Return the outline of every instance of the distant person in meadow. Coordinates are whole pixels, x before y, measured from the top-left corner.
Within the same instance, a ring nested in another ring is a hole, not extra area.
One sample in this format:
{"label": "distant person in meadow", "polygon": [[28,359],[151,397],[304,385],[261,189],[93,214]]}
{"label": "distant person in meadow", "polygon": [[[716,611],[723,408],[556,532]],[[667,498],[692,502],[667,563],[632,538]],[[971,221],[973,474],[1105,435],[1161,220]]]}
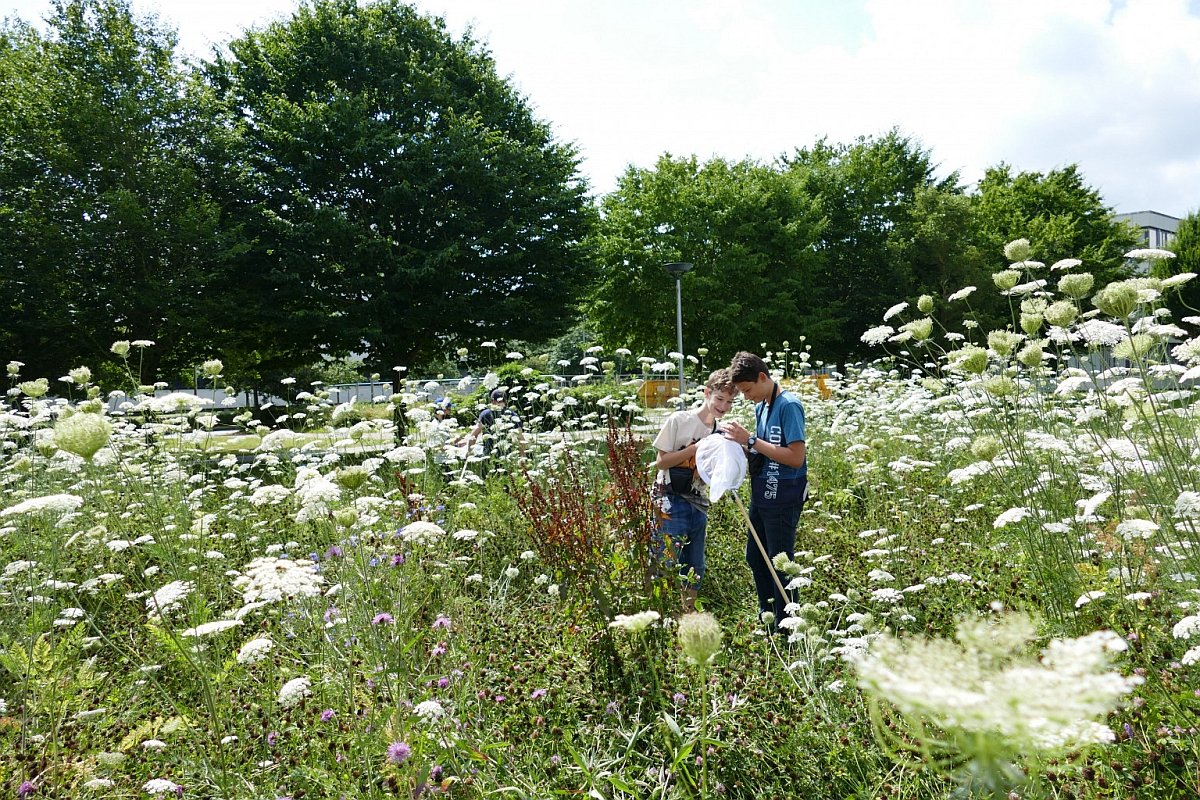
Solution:
{"label": "distant person in meadow", "polygon": [[[677,411],[668,416],[653,443],[657,453],[655,464],[658,470],[652,493],[654,504],[659,514],[658,557],[667,564],[676,566],[685,583],[683,594],[684,611],[693,611],[705,568],[705,540],[709,502],[706,488],[696,474],[695,463],[697,443],[703,438],[717,432],[717,421],[729,410],[736,395],[729,371],[721,368],[710,375],[703,390],[704,400],[700,408]],[[672,552],[668,555],[667,537]]]}
{"label": "distant person in meadow", "polygon": [[761,617],[769,630],[776,630],[789,600],[780,593],[780,585],[785,585],[789,578],[775,571],[770,560],[781,553],[793,559],[797,526],[807,495],[807,474],[804,408],[799,398],[783,390],[771,376],[767,365],[760,356],[744,351],[734,356],[729,369],[733,383],[745,397],[755,403],[756,426],[752,433],[733,420],[723,426],[724,435],[747,448],[751,485],[750,522],[766,550],[767,560],[763,558],[753,533],[748,531],[746,558],[754,579]]}
{"label": "distant person in meadow", "polygon": [[486,473],[486,463],[495,455],[502,455],[507,451],[510,444],[515,439],[523,456],[525,447],[524,440],[521,434],[523,423],[519,413],[508,406],[508,390],[504,387],[498,387],[489,394],[490,405],[479,413],[473,428],[465,437],[461,437],[453,443],[460,447],[465,442],[469,456],[477,440],[482,440],[483,453]]}

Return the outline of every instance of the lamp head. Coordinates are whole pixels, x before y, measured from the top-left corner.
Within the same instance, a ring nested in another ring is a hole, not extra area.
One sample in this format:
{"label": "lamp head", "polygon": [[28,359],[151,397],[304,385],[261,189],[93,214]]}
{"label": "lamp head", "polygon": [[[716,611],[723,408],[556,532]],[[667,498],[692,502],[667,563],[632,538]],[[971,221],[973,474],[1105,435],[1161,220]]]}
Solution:
{"label": "lamp head", "polygon": [[693,270],[693,264],[689,262],[668,262],[663,264],[664,270],[670,274],[678,277],[687,272]]}

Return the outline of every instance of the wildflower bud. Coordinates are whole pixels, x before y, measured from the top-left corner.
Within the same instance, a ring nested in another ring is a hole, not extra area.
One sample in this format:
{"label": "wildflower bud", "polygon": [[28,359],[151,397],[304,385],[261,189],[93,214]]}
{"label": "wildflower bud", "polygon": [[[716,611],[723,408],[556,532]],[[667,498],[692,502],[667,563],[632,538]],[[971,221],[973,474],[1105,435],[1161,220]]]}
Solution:
{"label": "wildflower bud", "polygon": [[214,378],[220,375],[223,370],[223,364],[220,360],[212,359],[204,362],[201,366],[201,370],[204,375],[209,378]]}
{"label": "wildflower bud", "polygon": [[1017,388],[1015,382],[1010,378],[1006,376],[995,376],[984,380],[983,385],[984,389],[994,397],[1001,398],[1015,395]]}
{"label": "wildflower bud", "polygon": [[366,481],[369,476],[368,470],[359,465],[342,468],[337,471],[334,478],[339,485],[348,490],[354,490],[362,486]]}
{"label": "wildflower bud", "polygon": [[709,348],[705,347],[697,348],[697,354],[702,357],[707,356],[709,352]]}
{"label": "wildflower bud", "polygon": [[7,374],[11,377],[16,377],[19,373],[21,367],[24,366],[25,363],[14,360],[7,363]]}
{"label": "wildflower bud", "polygon": [[1050,305],[1044,313],[1044,318],[1049,324],[1059,327],[1065,327],[1071,324],[1075,319],[1078,312],[1074,303],[1069,301],[1059,301]]}
{"label": "wildflower bud", "polygon": [[1029,240],[1024,238],[1020,238],[1009,242],[1005,245],[1004,250],[1005,257],[1011,261],[1016,262],[1022,262],[1028,260],[1032,255],[1032,249]]}
{"label": "wildflower bud", "polygon": [[919,296],[917,303],[917,307],[920,312],[924,314],[930,314],[932,311],[934,306],[932,297],[927,294]]}
{"label": "wildflower bud", "polygon": [[922,387],[927,391],[936,396],[940,396],[945,392],[946,388],[945,384],[940,380],[930,377],[926,377],[921,380]]}
{"label": "wildflower bud", "polygon": [[971,445],[971,453],[977,459],[989,461],[996,457],[1002,451],[1003,447],[1001,440],[998,437],[990,435],[981,435],[974,440]]}
{"label": "wildflower bud", "polygon": [[338,526],[346,528],[352,527],[357,521],[359,516],[356,510],[351,508],[342,508],[334,512],[334,520]]}
{"label": "wildflower bud", "polygon": [[89,460],[108,442],[112,429],[110,423],[98,414],[83,412],[59,419],[54,429],[54,444],[60,449]]}
{"label": "wildflower bud", "polygon": [[711,662],[721,648],[722,631],[719,623],[710,613],[686,613],[680,620],[678,626],[678,638],[684,654],[695,664],[702,665]]}
{"label": "wildflower bud", "polygon": [[1129,281],[1117,281],[1106,286],[1096,293],[1092,301],[1094,305],[1106,314],[1118,319],[1123,319],[1129,316],[1136,310],[1138,303],[1138,291],[1135,285]]}
{"label": "wildflower bud", "polygon": [[1113,357],[1131,360],[1139,360],[1144,358],[1156,344],[1156,338],[1147,334],[1136,334],[1117,343],[1113,349]]}
{"label": "wildflower bud", "polygon": [[1018,334],[1007,331],[996,330],[989,333],[987,339],[989,348],[1002,357],[1008,357],[1013,351],[1023,338]]}
{"label": "wildflower bud", "polygon": [[1019,352],[1016,357],[1017,361],[1030,369],[1034,369],[1042,365],[1044,354],[1041,344],[1038,342],[1031,342]]}
{"label": "wildflower bud", "polygon": [[1020,315],[1020,325],[1023,331],[1029,335],[1035,335],[1043,324],[1044,318],[1042,314],[1036,314],[1024,313]]}
{"label": "wildflower bud", "polygon": [[113,343],[110,348],[110,351],[114,354],[122,358],[126,358],[130,351],[131,345],[129,340],[121,340]]}
{"label": "wildflower bud", "polygon": [[36,398],[41,397],[47,394],[49,389],[49,381],[45,378],[37,378],[39,379],[19,383],[17,387],[22,393],[31,398]]}
{"label": "wildflower bud", "polygon": [[1076,273],[1062,276],[1059,281],[1058,286],[1059,291],[1068,296],[1076,299],[1080,299],[1088,295],[1092,288],[1095,279],[1091,273]]}
{"label": "wildflower bud", "polygon": [[1016,286],[1020,278],[1020,271],[1008,269],[1000,271],[992,274],[993,281],[997,288],[1003,291],[1009,290]]}
{"label": "wildflower bud", "polygon": [[970,345],[962,348],[951,355],[951,367],[971,374],[980,375],[986,370],[988,363],[987,351],[981,347]]}
{"label": "wildflower bud", "polygon": [[929,339],[932,333],[933,321],[930,317],[925,317],[920,319],[909,322],[902,326],[900,330],[910,333],[913,339],[917,341],[923,341]]}
{"label": "wildflower bud", "polygon": [[76,385],[85,386],[91,383],[92,377],[91,370],[85,366],[82,366],[69,370],[68,374]]}

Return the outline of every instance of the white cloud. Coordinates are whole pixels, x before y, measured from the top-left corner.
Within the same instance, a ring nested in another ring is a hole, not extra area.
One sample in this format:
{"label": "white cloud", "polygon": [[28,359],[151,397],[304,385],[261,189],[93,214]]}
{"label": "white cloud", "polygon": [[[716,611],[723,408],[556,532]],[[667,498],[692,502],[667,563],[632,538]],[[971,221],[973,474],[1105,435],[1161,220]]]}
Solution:
{"label": "white cloud", "polygon": [[[594,190],[610,191],[627,162],[649,167],[661,153],[767,160],[827,136],[835,143],[880,134],[895,126],[918,140],[946,172],[957,168],[969,182],[1002,160],[1019,170],[1045,171],[1078,162],[1089,184],[1120,210],[1154,209],[1181,217],[1200,205],[1200,52],[1200,7],[1195,0],[1016,0],[988,4],[972,0],[838,0],[602,0],[417,0],[420,10],[445,17],[452,33],[474,21],[476,37],[488,42],[502,74],[509,74],[562,139],[578,143]],[[136,10],[159,9],[165,21],[180,28],[183,47],[199,54],[245,27],[287,14],[294,0],[205,0],[132,0]],[[14,11],[29,20],[45,15],[49,0],[15,0]]]}

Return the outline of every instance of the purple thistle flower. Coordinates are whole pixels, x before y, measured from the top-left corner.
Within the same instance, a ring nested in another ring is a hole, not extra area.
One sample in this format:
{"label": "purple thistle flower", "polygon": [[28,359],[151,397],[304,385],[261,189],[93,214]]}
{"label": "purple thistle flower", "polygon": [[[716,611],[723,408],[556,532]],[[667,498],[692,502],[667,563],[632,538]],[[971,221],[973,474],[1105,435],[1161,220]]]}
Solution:
{"label": "purple thistle flower", "polygon": [[406,742],[398,741],[390,744],[387,749],[387,756],[388,760],[395,764],[400,765],[404,763],[411,755],[411,748]]}
{"label": "purple thistle flower", "polygon": [[451,626],[451,620],[444,615],[439,614],[432,626],[434,630],[441,628],[449,629]]}
{"label": "purple thistle flower", "polygon": [[334,717],[335,713],[332,709],[327,708],[321,712],[320,718],[322,722],[328,722]]}
{"label": "purple thistle flower", "polygon": [[678,692],[673,695],[672,699],[673,703],[677,704],[681,704],[685,703],[687,699],[685,695]]}
{"label": "purple thistle flower", "polygon": [[442,677],[438,679],[437,684],[438,688],[444,689],[448,687],[450,683],[449,677]]}
{"label": "purple thistle flower", "polygon": [[374,617],[371,624],[374,625],[389,624],[393,624],[394,622],[392,615],[386,612],[381,612]]}
{"label": "purple thistle flower", "polygon": [[37,791],[37,786],[31,781],[25,780],[27,781],[22,782],[17,790],[17,794],[19,798],[24,798],[28,797]]}
{"label": "purple thistle flower", "polygon": [[405,557],[402,553],[397,553],[392,556],[390,560],[391,566],[397,566],[401,565],[405,563]]}
{"label": "purple thistle flower", "polygon": [[325,558],[328,559],[339,557],[343,555],[343,551],[341,547],[337,545],[333,545],[326,550]]}
{"label": "purple thistle flower", "polygon": [[434,765],[430,770],[429,776],[432,781],[437,782],[441,782],[444,772],[442,765]]}
{"label": "purple thistle flower", "polygon": [[547,694],[547,689],[544,688],[540,688],[533,691],[530,696],[530,699],[535,700],[539,699],[543,697]]}

